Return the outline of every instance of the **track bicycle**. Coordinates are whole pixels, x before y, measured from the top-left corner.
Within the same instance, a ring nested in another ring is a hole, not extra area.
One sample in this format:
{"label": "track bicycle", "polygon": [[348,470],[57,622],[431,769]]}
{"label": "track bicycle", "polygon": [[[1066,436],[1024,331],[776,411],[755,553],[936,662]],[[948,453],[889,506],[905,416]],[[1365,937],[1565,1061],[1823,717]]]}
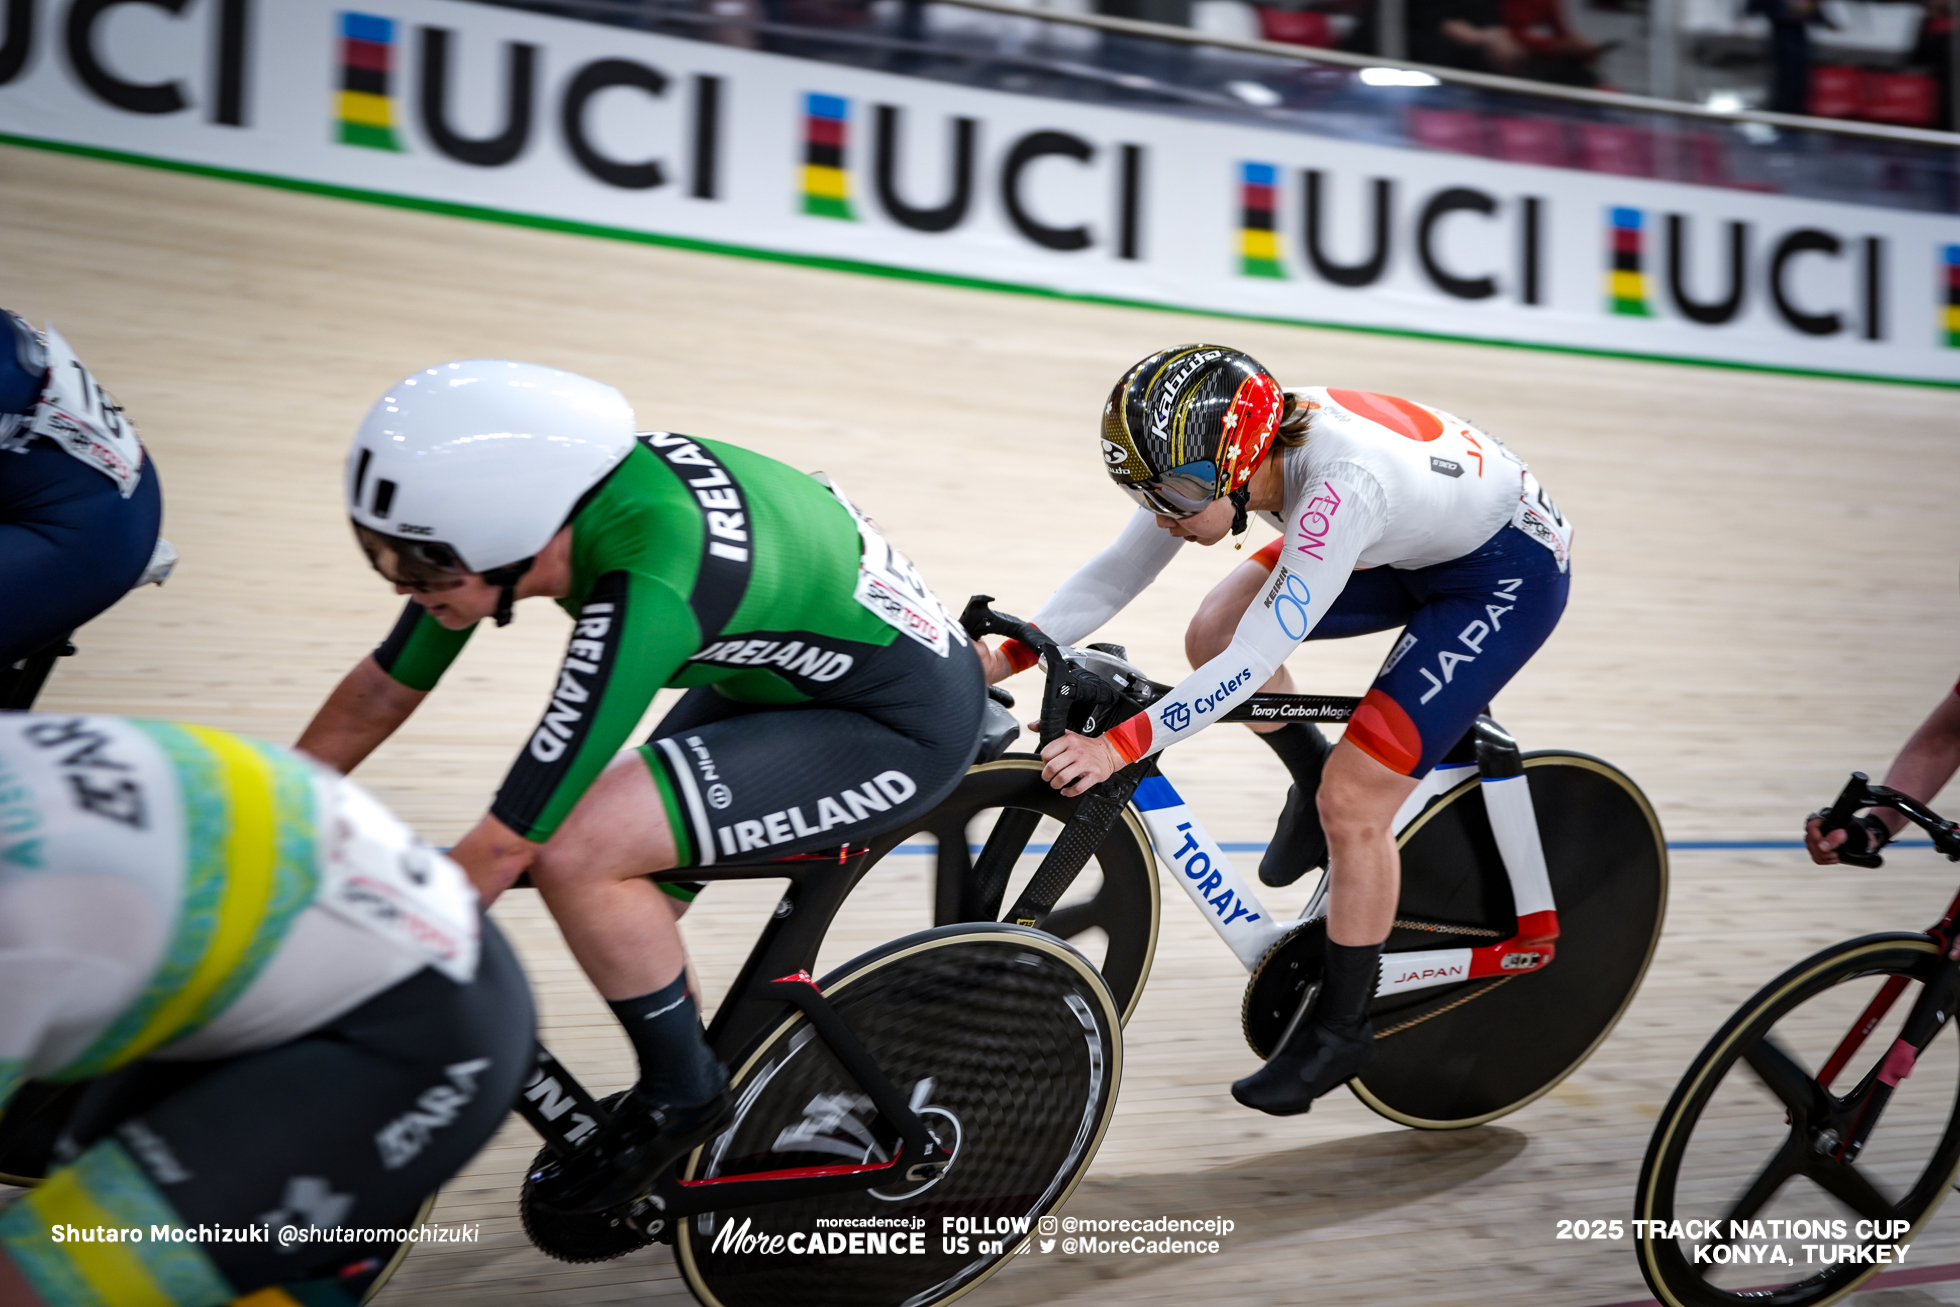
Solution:
{"label": "track bicycle", "polygon": [[[1570,751],[1525,752],[1486,715],[1407,800],[1395,820],[1402,861],[1401,897],[1372,1010],[1378,1056],[1349,1086],[1373,1111],[1406,1125],[1440,1129],[1473,1126],[1515,1111],[1556,1085],[1593,1052],[1630,1003],[1658,942],[1666,902],[1667,858],[1659,822],[1638,786],[1607,762]],[[1243,1034],[1257,1055],[1267,1058],[1311,1012],[1324,954],[1326,879],[1297,920],[1274,920],[1152,758],[1132,765],[1082,796],[1067,799],[1041,779],[1039,757],[1021,754],[979,763],[939,808],[872,843],[874,860],[925,834],[936,841],[931,879],[935,922],[1005,920],[1042,929],[1101,955],[1101,971],[1127,1020],[1148,977],[1160,912],[1155,865],[1161,863],[1251,975],[1240,1006]],[[1043,744],[1068,728],[1095,735],[1166,694],[1111,644],[1064,650],[1027,622],[992,611],[990,596],[976,596],[962,616],[970,633],[1017,637],[1040,652],[1045,672],[1041,718]],[[1345,722],[1360,700],[1318,695],[1256,694],[1222,720]],[[1033,841],[1044,818],[1062,825],[1045,849]]]}
{"label": "track bicycle", "polygon": [[[730,1125],[632,1204],[592,1216],[557,1216],[533,1204],[528,1180],[519,1201],[525,1231],[539,1248],[564,1261],[598,1261],[667,1239],[691,1290],[709,1307],[807,1303],[925,1306],[963,1295],[1022,1249],[1033,1223],[1068,1198],[1094,1156],[1113,1113],[1122,1061],[1120,1014],[1101,976],[1075,949],[1037,930],[1001,923],[954,924],[905,936],[870,950],[814,982],[808,972],[838,908],[871,864],[868,849],[830,855],[673,869],[655,880],[787,879],[789,884],[708,1029],[709,1045],[730,1068],[736,1115]],[[597,1102],[544,1047],[515,1108],[546,1140],[535,1165],[577,1152],[619,1096]]]}
{"label": "track bicycle", "polygon": [[[1729,1307],[1746,1303],[1817,1307],[1836,1301],[1902,1255],[1944,1199],[1960,1169],[1960,1037],[1935,1044],[1960,1007],[1960,899],[1958,894],[1937,923],[1922,932],[1885,932],[1845,941],[1814,954],[1770,982],[1733,1014],[1690,1064],[1657,1123],[1639,1174],[1634,1217],[1635,1245],[1642,1272],[1659,1301],[1671,1307]],[[1891,808],[1928,832],[1937,851],[1960,862],[1960,827],[1907,796],[1855,772],[1821,821],[1824,831],[1841,830],[1861,808]],[[1852,865],[1879,867],[1881,857],[1841,854]]]}

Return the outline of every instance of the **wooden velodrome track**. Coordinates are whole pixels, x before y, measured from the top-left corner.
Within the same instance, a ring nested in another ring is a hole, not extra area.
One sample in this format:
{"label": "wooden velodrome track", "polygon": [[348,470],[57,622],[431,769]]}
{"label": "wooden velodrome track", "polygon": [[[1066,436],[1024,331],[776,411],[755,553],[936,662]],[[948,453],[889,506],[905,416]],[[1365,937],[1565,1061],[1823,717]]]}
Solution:
{"label": "wooden velodrome track", "polygon": [[[1167,342],[1210,337],[1248,348],[1290,383],[1326,382],[1416,396],[1477,420],[1524,455],[1578,527],[1574,599],[1559,633],[1497,707],[1528,748],[1561,745],[1609,757],[1645,786],[1673,840],[1787,840],[1855,765],[1875,772],[1960,671],[1955,393],[1298,329],[976,292],[480,224],[22,150],[0,148],[0,304],[59,325],[138,423],[160,467],[179,574],[85,627],[43,705],[187,718],[288,742],[337,677],[382,637],[399,603],[362,563],[340,513],[340,459],[352,427],[375,396],[407,370],[457,356],[510,356],[573,368],[621,386],[644,424],[729,439],[837,478],[952,601],[982,589],[1023,613],[1119,527],[1129,505],[1107,487],[1091,434],[1102,395],[1121,366]],[[1228,1215],[1238,1227],[1213,1258],[1024,1257],[971,1297],[971,1303],[1102,1302],[1614,1304],[1645,1297],[1628,1245],[1555,1241],[1556,1218],[1625,1216],[1648,1131],[1683,1065],[1738,1000],[1813,947],[1861,930],[1917,927],[1937,915],[1955,875],[1927,852],[1897,854],[1883,873],[1820,873],[1794,851],[1677,851],[1668,930],[1642,995],[1594,1059],[1549,1097],[1492,1127],[1427,1135],[1389,1125],[1343,1094],[1287,1122],[1239,1109],[1224,1087],[1255,1064],[1237,1029],[1241,971],[1170,888],[1155,973],[1132,1026],[1120,1114],[1070,1213],[1086,1216]],[[530,603],[510,630],[480,634],[437,695],[359,777],[435,842],[450,842],[476,817],[539,711],[567,626],[554,606]],[[385,1295],[394,1303],[683,1302],[687,1293],[663,1247],[599,1266],[565,1267],[532,1251],[516,1227],[514,1188],[536,1143],[515,1120],[440,1199],[438,1220],[482,1223],[480,1244],[418,1250]],[[518,892],[496,909],[523,949],[552,1046],[598,1089],[627,1084],[631,1057],[531,895]],[[1179,748],[1168,768],[1222,840],[1263,841],[1284,791],[1272,756],[1237,730],[1217,730]],[[1162,678],[1180,671],[1183,618],[1236,557],[1227,546],[1186,557],[1106,632]],[[728,981],[775,889],[718,886],[686,923],[711,1001]],[[1314,689],[1358,694],[1387,647],[1385,636],[1309,648],[1293,666]],[[863,945],[924,923],[923,859],[890,868],[890,909],[859,925]],[[1908,1265],[1960,1264],[1960,1207],[1923,1233]],[[1960,1301],[1960,1282],[1868,1293],[1869,1303]]]}

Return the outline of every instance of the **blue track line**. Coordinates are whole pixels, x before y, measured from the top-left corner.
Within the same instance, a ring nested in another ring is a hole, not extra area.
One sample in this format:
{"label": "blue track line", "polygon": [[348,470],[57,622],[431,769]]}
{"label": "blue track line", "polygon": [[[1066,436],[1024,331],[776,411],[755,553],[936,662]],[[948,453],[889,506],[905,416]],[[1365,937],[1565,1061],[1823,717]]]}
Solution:
{"label": "blue track line", "polygon": [[[1802,840],[1763,840],[1747,841],[1686,840],[1667,842],[1668,851],[1747,850],[1800,850],[1805,847]],[[1263,853],[1268,846],[1262,842],[1227,842],[1218,846],[1227,853]],[[936,852],[936,844],[900,844],[891,852],[895,855],[927,856]],[[1889,844],[1887,848],[1932,848],[1931,840],[1899,840]],[[1050,850],[1050,844],[1028,844],[1025,851],[1029,853],[1044,854]],[[970,844],[969,852],[977,855],[983,847],[978,844]]]}

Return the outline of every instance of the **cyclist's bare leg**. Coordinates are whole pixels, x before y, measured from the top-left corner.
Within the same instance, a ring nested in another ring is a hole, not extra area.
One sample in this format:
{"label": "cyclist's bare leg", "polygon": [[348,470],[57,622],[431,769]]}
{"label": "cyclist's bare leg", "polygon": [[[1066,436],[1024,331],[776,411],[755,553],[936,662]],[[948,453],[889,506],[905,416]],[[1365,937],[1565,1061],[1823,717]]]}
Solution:
{"label": "cyclist's bare leg", "polygon": [[661,799],[643,760],[635,753],[616,760],[590,787],[558,831],[541,847],[523,839],[489,815],[451,851],[488,901],[527,870],[584,971],[607,1000],[621,1000],[654,991],[674,981],[686,964],[672,899],[643,877],[676,865],[676,848]]}
{"label": "cyclist's bare leg", "polygon": [[[1256,562],[1248,560],[1237,567],[1207,594],[1188,625],[1185,637],[1185,651],[1191,666],[1197,668],[1223,652],[1230,643],[1243,616],[1271,576],[1270,571]],[[1296,685],[1286,666],[1282,665],[1259,689],[1264,693],[1296,693]],[[1262,734],[1281,729],[1284,724],[1276,722],[1245,723],[1253,732]]]}
{"label": "cyclist's bare leg", "polygon": [[1319,791],[1319,813],[1328,837],[1330,860],[1329,934],[1336,944],[1355,946],[1379,944],[1388,937],[1399,895],[1399,852],[1392,827],[1394,816],[1419,782],[1395,772],[1343,738],[1330,754]]}

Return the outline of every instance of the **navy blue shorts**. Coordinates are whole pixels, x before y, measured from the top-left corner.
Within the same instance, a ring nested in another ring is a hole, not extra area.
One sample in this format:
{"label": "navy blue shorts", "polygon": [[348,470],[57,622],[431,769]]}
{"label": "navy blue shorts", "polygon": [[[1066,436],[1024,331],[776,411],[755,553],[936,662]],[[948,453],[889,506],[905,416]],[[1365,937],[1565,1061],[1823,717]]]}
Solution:
{"label": "navy blue shorts", "polygon": [[[1406,628],[1347,726],[1346,738],[1392,771],[1418,778],[1427,774],[1471,727],[1479,714],[1550,636],[1566,605],[1571,573],[1559,571],[1552,551],[1508,524],[1468,556],[1410,571],[1385,566],[1356,571],[1308,640],[1338,639],[1402,627]],[[1278,551],[1269,546],[1252,559],[1270,569]]]}
{"label": "navy blue shorts", "polygon": [[36,439],[22,452],[0,453],[0,666],[10,665],[45,648],[115,604],[139,579],[153,554],[161,524],[161,491],[153,459],[146,455],[139,482],[130,499],[124,500],[108,477],[44,439]]}

